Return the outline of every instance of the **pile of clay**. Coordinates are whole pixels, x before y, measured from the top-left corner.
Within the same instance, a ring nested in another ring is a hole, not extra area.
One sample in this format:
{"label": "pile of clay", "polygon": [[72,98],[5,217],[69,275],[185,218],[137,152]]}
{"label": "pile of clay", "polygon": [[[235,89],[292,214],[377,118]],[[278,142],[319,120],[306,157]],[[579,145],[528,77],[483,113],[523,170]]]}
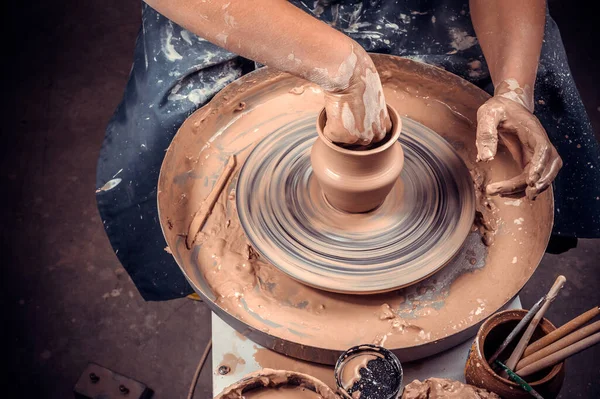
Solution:
{"label": "pile of clay", "polygon": [[479,388],[456,381],[447,379],[431,378],[421,382],[416,380],[407,385],[404,389],[402,399],[501,399],[498,395]]}
{"label": "pile of clay", "polygon": [[225,389],[225,390],[214,399],[264,399],[279,398],[302,399],[339,399],[331,389],[326,384],[319,380],[308,375],[284,370],[262,369],[245,377],[241,380]]}

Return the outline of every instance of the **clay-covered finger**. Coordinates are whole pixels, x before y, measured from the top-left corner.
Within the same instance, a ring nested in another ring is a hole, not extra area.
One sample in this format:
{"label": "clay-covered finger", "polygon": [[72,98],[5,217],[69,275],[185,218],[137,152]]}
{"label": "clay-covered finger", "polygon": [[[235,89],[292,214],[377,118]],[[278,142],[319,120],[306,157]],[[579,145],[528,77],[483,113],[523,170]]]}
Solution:
{"label": "clay-covered finger", "polygon": [[534,150],[534,153],[530,162],[530,168],[527,182],[531,187],[539,180],[543,172],[546,168],[550,157],[551,151],[551,145],[545,142],[537,144]]}
{"label": "clay-covered finger", "polygon": [[563,164],[562,160],[557,154],[550,164],[543,173],[539,180],[535,184],[534,186],[528,189],[528,197],[534,199],[549,187],[558,174]]}
{"label": "clay-covered finger", "polygon": [[498,138],[497,126],[501,121],[503,112],[497,108],[487,107],[483,105],[478,112],[477,134],[476,143],[478,154],[476,159],[486,161],[493,159],[497,152]]}
{"label": "clay-covered finger", "polygon": [[511,179],[494,183],[488,184],[486,187],[486,195],[509,195],[513,194],[522,193],[527,187],[527,178],[528,174],[526,170],[524,172],[518,175]]}

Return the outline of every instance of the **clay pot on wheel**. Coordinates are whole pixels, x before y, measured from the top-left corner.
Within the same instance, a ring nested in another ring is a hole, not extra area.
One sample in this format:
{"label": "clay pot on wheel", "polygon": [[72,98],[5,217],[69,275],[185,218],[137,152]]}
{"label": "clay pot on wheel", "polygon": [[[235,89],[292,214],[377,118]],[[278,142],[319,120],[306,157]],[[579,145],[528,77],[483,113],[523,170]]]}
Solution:
{"label": "clay pot on wheel", "polygon": [[365,148],[345,148],[334,143],[323,135],[323,131],[327,118],[324,108],[321,112],[317,120],[318,137],[311,150],[311,161],[314,174],[329,203],[334,207],[345,212],[356,213],[368,212],[382,204],[399,177],[404,163],[404,156],[403,151],[398,140],[400,135],[401,125],[399,116],[395,110],[388,105],[388,110],[392,125],[391,129],[383,140]]}
{"label": "clay pot on wheel", "polygon": [[[495,352],[502,342],[526,314],[527,310],[507,310],[494,315],[484,322],[480,328],[470,351],[465,368],[465,376],[467,383],[496,393],[505,399],[530,399],[532,396],[521,388],[518,384],[497,374],[488,364],[487,359]],[[524,378],[530,386],[546,399],[557,398],[565,378],[564,361],[556,365]],[[537,327],[530,342],[537,340],[555,330],[555,326],[544,318]],[[503,361],[511,354],[522,334],[522,332],[505,350],[498,359]]]}

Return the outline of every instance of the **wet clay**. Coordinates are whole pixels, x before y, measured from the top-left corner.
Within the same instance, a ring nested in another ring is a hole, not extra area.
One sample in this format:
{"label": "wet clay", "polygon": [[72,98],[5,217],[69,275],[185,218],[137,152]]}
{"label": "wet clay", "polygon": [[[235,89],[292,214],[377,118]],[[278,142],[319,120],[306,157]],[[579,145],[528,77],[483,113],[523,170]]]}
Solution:
{"label": "wet clay", "polygon": [[494,393],[489,392],[483,389],[448,379],[431,378],[421,382],[416,380],[405,386],[402,399],[500,399],[500,397]]}
{"label": "wet clay", "polygon": [[[385,294],[360,296],[327,293],[296,282],[259,257],[249,244],[240,225],[235,206],[235,184],[239,171],[253,146],[267,135],[299,119],[317,115],[323,106],[323,93],[320,89],[298,78],[264,69],[245,76],[222,91],[207,105],[195,113],[184,123],[167,152],[159,180],[158,195],[161,224],[168,244],[187,278],[218,313],[256,331],[251,338],[266,345],[276,340],[284,344],[274,348],[302,358],[334,363],[340,351],[357,344],[373,342],[398,351],[407,360],[432,354],[442,349],[446,338],[465,333],[508,302],[533,274],[543,254],[552,226],[552,192],[547,190],[534,202],[526,198],[488,197],[483,190],[487,182],[504,180],[519,173],[521,169],[502,146],[492,162],[476,163],[475,126],[477,108],[490,96],[454,75],[429,66],[391,56],[372,55],[383,82],[386,101],[405,115],[437,132],[451,144],[477,179],[474,183],[479,196],[478,210],[490,236],[489,247],[483,247],[477,225],[450,264],[434,275],[412,286]],[[229,156],[235,154],[239,163],[228,186],[224,188],[192,251],[185,248],[185,237],[192,217],[223,171]],[[247,105],[243,111],[234,111],[241,100]]]}
{"label": "wet clay", "polygon": [[302,387],[279,387],[281,388],[267,389],[260,389],[251,391],[243,394],[243,398],[246,399],[288,398],[291,399],[322,399],[322,396],[306,388]]}
{"label": "wet clay", "polygon": [[378,357],[382,358],[382,355],[378,356],[374,354],[365,354],[353,357],[349,359],[343,364],[341,372],[341,379],[342,385],[344,389],[349,390],[361,377],[360,373],[361,369],[366,368],[369,361],[377,359]]}
{"label": "wet clay", "polygon": [[215,399],[235,399],[258,398],[276,398],[313,399],[339,399],[332,390],[319,380],[311,376],[304,374],[285,370],[263,369],[250,374],[239,381],[224,389]]}
{"label": "wet clay", "polygon": [[336,389],[336,383],[334,375],[334,367],[322,365],[321,364],[304,361],[292,358],[267,349],[255,347],[256,351],[253,355],[254,360],[263,368],[272,368],[284,370],[288,370],[313,376],[324,383],[329,387],[334,390]]}

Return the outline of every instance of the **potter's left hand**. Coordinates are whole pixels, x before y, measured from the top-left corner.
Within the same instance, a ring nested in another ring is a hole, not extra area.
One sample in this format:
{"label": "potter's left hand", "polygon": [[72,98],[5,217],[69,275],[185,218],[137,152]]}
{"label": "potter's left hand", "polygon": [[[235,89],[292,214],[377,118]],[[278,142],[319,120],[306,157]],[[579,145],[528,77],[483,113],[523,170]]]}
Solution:
{"label": "potter's left hand", "polygon": [[536,117],[532,114],[533,105],[525,103],[509,91],[502,93],[497,90],[496,95],[480,107],[477,114],[477,140],[478,160],[488,161],[493,159],[497,152],[498,138],[502,140],[514,158],[523,168],[523,172],[515,177],[508,180],[489,184],[486,188],[487,195],[507,195],[525,192],[528,198],[533,199],[548,188],[557,175],[563,163],[555,148],[551,143],[544,128]]}

